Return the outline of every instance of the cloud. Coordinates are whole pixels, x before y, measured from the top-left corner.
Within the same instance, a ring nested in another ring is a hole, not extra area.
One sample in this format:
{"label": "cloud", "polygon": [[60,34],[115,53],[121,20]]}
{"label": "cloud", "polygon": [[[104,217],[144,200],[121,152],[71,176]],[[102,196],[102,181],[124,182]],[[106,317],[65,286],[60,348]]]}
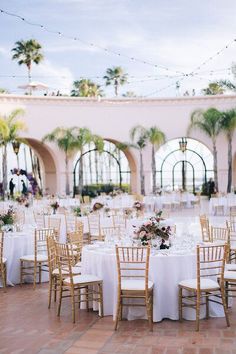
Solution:
{"label": "cloud", "polygon": [[34,81],[34,77],[40,76],[40,81],[41,81],[49,86],[49,91],[54,91],[60,90],[61,93],[65,94],[69,94],[74,78],[72,73],[68,67],[64,67],[62,66],[56,65],[48,60],[46,60],[41,64],[37,66],[34,66],[33,70],[33,74],[32,76]]}

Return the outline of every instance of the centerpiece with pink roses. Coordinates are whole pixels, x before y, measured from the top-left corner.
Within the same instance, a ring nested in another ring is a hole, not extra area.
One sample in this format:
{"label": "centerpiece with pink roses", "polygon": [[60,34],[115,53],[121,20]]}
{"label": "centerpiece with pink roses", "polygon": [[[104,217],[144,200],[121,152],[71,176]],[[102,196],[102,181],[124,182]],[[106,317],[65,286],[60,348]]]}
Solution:
{"label": "centerpiece with pink roses", "polygon": [[158,239],[160,244],[160,248],[162,249],[169,248],[169,247],[165,242],[170,239],[171,233],[171,228],[172,227],[163,225],[161,222],[163,220],[161,217],[161,212],[159,212],[155,217],[151,217],[140,226],[138,228],[134,233],[134,238],[135,240],[139,240],[143,246],[151,245],[152,244],[152,240],[154,240]]}

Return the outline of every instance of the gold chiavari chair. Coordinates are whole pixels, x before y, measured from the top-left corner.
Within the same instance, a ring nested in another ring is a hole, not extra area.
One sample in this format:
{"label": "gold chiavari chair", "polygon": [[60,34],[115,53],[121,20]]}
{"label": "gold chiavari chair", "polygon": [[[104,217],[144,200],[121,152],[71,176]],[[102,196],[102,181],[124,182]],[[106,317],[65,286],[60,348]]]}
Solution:
{"label": "gold chiavari chair", "polygon": [[20,257],[20,283],[22,286],[24,277],[29,275],[33,276],[33,287],[35,290],[37,278],[37,274],[39,277],[39,283],[41,283],[41,271],[48,271],[48,267],[47,244],[47,237],[52,236],[56,238],[57,237],[55,229],[44,228],[46,229],[36,229],[34,237],[34,254],[31,254]]}
{"label": "gold chiavari chair", "polygon": [[7,269],[6,267],[7,259],[3,257],[3,253],[4,239],[4,234],[1,230],[0,232],[0,276],[2,280],[2,284],[3,286],[4,292],[6,292],[7,276]]}
{"label": "gold chiavari chair", "polygon": [[[55,246],[56,238],[53,236],[48,236],[47,239],[47,251],[48,257],[49,279],[49,291],[48,308],[52,307],[51,306],[51,302],[52,292],[54,293],[54,301],[56,301],[57,296],[57,292],[59,289],[60,279],[56,256],[56,244]],[[76,265],[72,267],[73,276],[74,275],[82,274],[81,273],[81,268]],[[65,268],[63,274],[64,278],[68,277],[69,273],[69,272],[68,268],[66,272]],[[74,261],[74,257],[72,256],[71,258],[73,263]]]}
{"label": "gold chiavari chair", "polygon": [[[89,301],[97,301],[100,306],[100,316],[103,317],[103,281],[98,277],[90,274],[76,275],[73,274],[73,265],[71,255],[70,247],[68,244],[64,244],[56,243],[57,264],[58,264],[60,280],[60,295],[58,309],[58,316],[60,316],[61,306],[63,298],[70,297],[72,306],[72,319],[75,324],[75,304],[78,303],[86,302],[87,311],[89,307]],[[65,279],[64,273],[68,271],[68,275]]]}
{"label": "gold chiavari chair", "polygon": [[37,228],[42,229],[40,228],[45,228],[46,224],[45,223],[45,215],[39,213],[34,211],[33,213],[34,217],[34,220],[37,226]]}
{"label": "gold chiavari chair", "polygon": [[235,261],[236,264],[236,220],[234,221],[226,221],[226,226],[229,230],[229,262]]}
{"label": "gold chiavari chair", "polygon": [[226,228],[221,227],[217,227],[211,226],[210,230],[211,238],[211,242],[221,242],[225,244],[229,245],[229,242],[230,232],[229,228],[225,227]]}
{"label": "gold chiavari chair", "polygon": [[[122,320],[122,310],[124,306],[145,306],[147,310],[147,314],[151,332],[153,329],[153,289],[154,285],[153,282],[148,279],[149,269],[150,247],[120,247],[116,246],[116,253],[118,276],[118,296],[116,313],[115,324],[115,331],[117,328],[119,319]],[[124,299],[143,299],[143,303],[124,303]]]}
{"label": "gold chiavari chair", "polygon": [[76,230],[77,231],[70,232],[67,234],[67,238],[68,242],[71,246],[71,248],[73,255],[75,259],[75,266],[81,266],[81,258],[83,243],[83,223],[81,228]]}
{"label": "gold chiavari chair", "polygon": [[66,233],[72,232],[80,229],[83,228],[83,224],[79,219],[77,216],[70,214],[65,214],[66,229]]}
{"label": "gold chiavari chair", "polygon": [[89,204],[90,202],[90,196],[86,195],[85,194],[82,198],[83,202],[83,204]]}
{"label": "gold chiavari chair", "polygon": [[103,227],[102,229],[102,233],[106,241],[113,241],[118,239],[119,241],[121,238],[121,230],[120,226],[113,226],[111,227]]}
{"label": "gold chiavari chair", "polygon": [[236,222],[236,212],[231,212],[230,215],[230,222]]}
{"label": "gold chiavari chair", "polygon": [[19,224],[24,225],[25,223],[25,211],[23,210],[17,210],[15,214],[15,222]]}
{"label": "gold chiavari chair", "polygon": [[99,214],[90,215],[88,217],[87,215],[89,234],[89,243],[90,243],[95,240],[98,240],[103,241],[104,239],[104,237],[102,233],[100,221],[100,216]]}
{"label": "gold chiavari chair", "polygon": [[[224,275],[223,282],[224,280],[225,290],[226,302],[227,308],[229,303],[229,301],[230,296],[231,298],[236,297],[236,269],[234,266],[234,269],[227,269],[228,268],[226,264],[226,271],[225,269]],[[235,266],[235,264],[233,265]],[[230,264],[229,266],[231,266]]]}
{"label": "gold chiavari chair", "polygon": [[215,302],[223,306],[228,328],[230,325],[226,303],[224,281],[223,282],[225,262],[227,255],[227,245],[223,245],[209,246],[197,246],[197,277],[193,279],[184,280],[179,283],[179,320],[182,321],[182,311],[184,307],[189,307],[195,309],[196,313],[196,331],[199,331],[200,309],[200,305],[206,305],[206,317],[209,318],[209,302]]}
{"label": "gold chiavari chair", "polygon": [[236,216],[236,205],[231,205],[229,208],[229,213],[231,216],[231,214]]}
{"label": "gold chiavari chair", "polygon": [[127,227],[127,216],[126,216],[123,214],[119,215],[113,215],[112,218],[112,223],[113,227],[119,227],[121,232],[124,233],[125,233],[125,231]]}
{"label": "gold chiavari chair", "polygon": [[58,237],[60,236],[61,226],[61,218],[59,217],[49,216],[48,219],[48,228],[53,229],[55,230]]}
{"label": "gold chiavari chair", "polygon": [[199,219],[200,219],[201,232],[202,236],[202,241],[205,242],[211,242],[210,227],[209,223],[209,219],[205,216],[207,215],[200,215]]}

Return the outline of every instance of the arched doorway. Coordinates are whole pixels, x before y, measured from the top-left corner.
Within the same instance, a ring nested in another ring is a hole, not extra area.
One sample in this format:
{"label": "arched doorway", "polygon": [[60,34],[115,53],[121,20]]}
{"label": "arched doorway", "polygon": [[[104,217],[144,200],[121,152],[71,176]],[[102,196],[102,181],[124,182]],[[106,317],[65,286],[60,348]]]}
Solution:
{"label": "arched doorway", "polygon": [[80,161],[82,156],[82,165],[83,173],[82,172],[83,185],[92,188],[100,187],[103,185],[110,185],[116,188],[121,188],[127,191],[131,190],[130,189],[130,185],[131,173],[130,169],[129,162],[123,150],[119,149],[119,147],[114,143],[110,141],[105,141],[103,150],[102,152],[98,152],[93,143],[89,144],[85,147],[82,155],[78,153],[75,158],[74,163],[73,176],[74,194],[76,194],[78,190],[79,182],[79,178],[81,165]]}
{"label": "arched doorway", "polygon": [[210,150],[203,144],[195,139],[185,138],[175,139],[171,140],[162,146],[157,152],[155,157],[156,159],[156,167],[157,185],[165,190],[187,190],[193,192],[201,191],[209,178],[213,176],[213,156]]}

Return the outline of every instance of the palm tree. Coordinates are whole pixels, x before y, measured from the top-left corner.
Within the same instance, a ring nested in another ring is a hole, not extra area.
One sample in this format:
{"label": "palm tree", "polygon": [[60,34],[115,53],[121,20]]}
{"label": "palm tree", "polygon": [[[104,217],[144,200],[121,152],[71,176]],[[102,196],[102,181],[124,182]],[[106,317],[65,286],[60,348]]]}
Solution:
{"label": "palm tree", "polygon": [[121,67],[115,67],[111,68],[108,68],[106,71],[106,75],[103,77],[105,81],[106,86],[113,85],[114,85],[115,92],[115,96],[118,96],[118,88],[120,85],[124,85],[127,81],[127,75]]}
{"label": "palm tree", "polygon": [[21,109],[16,109],[11,112],[8,116],[4,116],[0,117],[0,144],[3,148],[2,170],[3,178],[3,196],[4,198],[7,190],[7,183],[8,185],[7,176],[8,172],[7,165],[7,147],[9,143],[12,143],[17,141],[20,142],[26,142],[21,138],[19,136],[20,132],[22,132],[26,130],[26,126],[24,122],[23,121],[18,119],[18,116],[24,114],[24,111]]}
{"label": "palm tree", "polygon": [[130,146],[135,148],[138,149],[139,153],[140,161],[140,176],[141,190],[141,194],[145,196],[145,181],[143,163],[143,149],[146,147],[148,138],[148,132],[143,126],[139,125],[137,125],[130,130],[130,136],[132,143]]}
{"label": "palm tree", "polygon": [[232,178],[232,141],[233,137],[236,127],[236,109],[231,109],[222,113],[221,126],[222,131],[224,131],[228,141],[228,177],[227,192],[229,193],[231,192]]}
{"label": "palm tree", "polygon": [[153,187],[153,193],[157,192],[156,191],[156,173],[155,154],[156,150],[159,146],[165,142],[165,135],[158,127],[154,126],[150,128],[148,132],[148,139],[152,146],[152,169]]}
{"label": "palm tree", "polygon": [[31,81],[31,73],[32,63],[39,64],[44,58],[44,57],[41,51],[42,47],[35,39],[31,39],[26,41],[22,40],[15,43],[15,47],[12,50],[13,54],[12,58],[13,60],[17,60],[19,65],[26,65],[28,70],[28,78],[29,84]]}
{"label": "palm tree", "polygon": [[73,88],[71,92],[71,96],[74,97],[96,97],[100,96],[101,97],[103,96],[103,92],[100,88],[100,85],[98,85],[92,81],[88,79],[80,79],[82,80],[77,80],[73,82]]}
{"label": "palm tree", "polygon": [[191,117],[191,121],[188,130],[188,135],[193,128],[194,128],[198,129],[207,135],[211,139],[213,148],[213,165],[215,185],[216,191],[218,191],[218,180],[217,161],[217,157],[216,140],[221,130],[221,123],[222,113],[216,109],[214,108],[210,108],[205,111],[201,110],[197,110],[192,113]]}
{"label": "palm tree", "polygon": [[46,141],[51,142],[55,142],[60,150],[62,150],[65,154],[65,160],[66,182],[66,195],[69,195],[70,193],[69,175],[69,171],[68,167],[69,159],[77,148],[76,144],[77,142],[77,137],[75,134],[75,130],[78,129],[74,127],[70,128],[59,127],[55,129],[50,133],[44,136],[43,141],[44,142]]}
{"label": "palm tree", "polygon": [[225,91],[225,89],[220,83],[216,82],[211,82],[213,83],[209,83],[208,87],[204,89],[202,89],[202,93],[205,95],[219,95],[224,93]]}

